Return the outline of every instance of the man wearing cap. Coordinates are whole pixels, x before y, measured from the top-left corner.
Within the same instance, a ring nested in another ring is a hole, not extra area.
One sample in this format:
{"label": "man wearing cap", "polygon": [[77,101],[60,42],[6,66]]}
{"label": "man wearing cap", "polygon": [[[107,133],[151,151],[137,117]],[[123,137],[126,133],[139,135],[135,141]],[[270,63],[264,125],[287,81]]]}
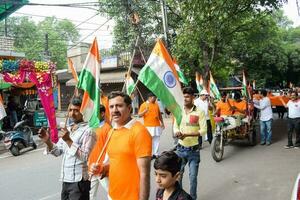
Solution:
{"label": "man wearing cap", "polygon": [[[194,105],[198,107],[199,108],[204,111],[206,119],[207,125],[207,138],[209,143],[211,143],[212,139],[212,128],[209,115],[209,110],[211,111],[213,110],[213,106],[209,100],[208,101],[209,95],[208,93],[204,88],[200,93],[199,99],[198,97],[194,102]],[[199,136],[199,146],[201,149],[202,145],[202,136]]]}
{"label": "man wearing cap", "polygon": [[156,97],[153,93],[149,93],[148,96],[148,100],[141,105],[139,111],[139,117],[143,117],[144,123],[144,125],[152,136],[152,154],[153,154],[152,158],[156,158],[158,156],[158,152],[160,139],[160,135],[162,134],[162,130],[164,129],[164,124],[163,120],[159,106],[156,101]]}

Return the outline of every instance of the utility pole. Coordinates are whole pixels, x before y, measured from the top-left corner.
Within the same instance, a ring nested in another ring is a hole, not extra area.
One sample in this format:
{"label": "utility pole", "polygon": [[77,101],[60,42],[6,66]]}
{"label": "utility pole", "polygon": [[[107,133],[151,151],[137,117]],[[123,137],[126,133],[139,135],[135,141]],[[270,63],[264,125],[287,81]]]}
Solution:
{"label": "utility pole", "polygon": [[298,14],[300,17],[300,6],[298,0],[296,0],[296,2]]}
{"label": "utility pole", "polygon": [[44,55],[44,59],[45,61],[49,61],[50,59],[49,44],[48,32],[47,34],[46,32],[45,37],[45,46]]}
{"label": "utility pole", "polygon": [[8,35],[8,31],[7,20],[5,17],[4,24],[4,34],[6,38]]}
{"label": "utility pole", "polygon": [[167,44],[167,46],[169,46],[168,41],[168,28],[167,19],[166,4],[165,0],[160,0],[161,7],[162,17],[163,25],[164,33],[164,37]]}

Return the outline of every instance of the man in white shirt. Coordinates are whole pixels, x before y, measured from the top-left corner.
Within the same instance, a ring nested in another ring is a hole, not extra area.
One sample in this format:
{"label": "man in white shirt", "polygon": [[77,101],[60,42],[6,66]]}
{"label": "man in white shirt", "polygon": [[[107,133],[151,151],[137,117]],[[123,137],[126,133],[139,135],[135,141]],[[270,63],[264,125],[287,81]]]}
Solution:
{"label": "man in white shirt", "polygon": [[80,114],[81,101],[78,97],[74,97],[71,102],[68,112],[69,117],[71,118],[74,123],[69,131],[67,128],[62,129],[63,135],[56,144],[52,143],[49,136],[49,132],[44,128],[39,129],[39,136],[43,142],[47,145],[47,153],[52,155],[57,156],[63,155],[61,171],[61,175],[60,179],[62,182],[61,200],[79,200],[84,199],[89,200],[90,181],[87,179],[89,178],[88,171],[87,163],[88,157],[91,151],[96,140],[95,134],[85,121],[83,123],[83,116],[81,112]]}
{"label": "man in white shirt", "polygon": [[272,136],[272,128],[273,114],[270,100],[267,96],[267,92],[266,90],[262,90],[263,99],[259,100],[260,101],[254,100],[254,106],[258,109],[260,110],[260,133],[261,137],[260,138],[261,142],[260,143],[261,145],[265,145],[265,144],[269,145],[271,144]]}
{"label": "man in white shirt", "polygon": [[[208,93],[205,89],[201,91],[200,94],[199,98],[198,98],[194,101],[194,105],[195,105],[199,108],[204,111],[206,119],[207,125],[207,139],[210,144],[212,141],[212,128],[209,115],[209,110],[212,110],[213,108],[213,107],[209,101],[208,102],[209,95]],[[202,136],[199,136],[199,146],[201,149],[202,145]]]}
{"label": "man in white shirt", "polygon": [[[300,148],[300,101],[298,98],[298,94],[296,91],[292,91],[291,96],[290,95],[291,100],[289,100],[287,104],[284,102],[282,98],[281,97],[281,101],[286,108],[288,108],[288,145],[287,145],[283,148],[289,149],[294,147],[298,149]],[[293,132],[295,129],[296,134],[296,138],[295,145],[293,145],[293,141],[292,140],[293,136]]]}

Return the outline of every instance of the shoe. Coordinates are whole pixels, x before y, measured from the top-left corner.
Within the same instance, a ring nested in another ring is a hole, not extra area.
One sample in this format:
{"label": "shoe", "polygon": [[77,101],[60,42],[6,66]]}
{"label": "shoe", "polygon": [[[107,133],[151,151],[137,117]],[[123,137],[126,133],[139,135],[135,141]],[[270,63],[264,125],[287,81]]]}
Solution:
{"label": "shoe", "polygon": [[292,145],[287,145],[283,147],[286,149],[294,148],[294,146]]}
{"label": "shoe", "polygon": [[260,145],[265,145],[266,143],[265,142],[261,142]]}
{"label": "shoe", "polygon": [[297,149],[300,149],[300,146],[296,146],[293,148]]}
{"label": "shoe", "polygon": [[271,145],[271,142],[267,142],[266,145],[269,146]]}
{"label": "shoe", "polygon": [[201,150],[203,148],[201,143],[200,145],[199,143],[199,145],[198,149]]}

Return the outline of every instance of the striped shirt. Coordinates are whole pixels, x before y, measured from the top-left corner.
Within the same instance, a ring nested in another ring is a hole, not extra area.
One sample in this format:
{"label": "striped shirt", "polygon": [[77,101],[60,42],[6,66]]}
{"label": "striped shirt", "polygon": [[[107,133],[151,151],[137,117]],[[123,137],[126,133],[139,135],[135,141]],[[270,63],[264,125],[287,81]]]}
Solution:
{"label": "striped shirt", "polygon": [[75,125],[79,127],[73,131],[70,131],[70,137],[73,142],[70,148],[61,137],[58,142],[54,146],[53,148],[49,153],[55,156],[59,156],[63,154],[63,155],[60,180],[63,182],[67,182],[71,183],[78,182],[82,180],[88,180],[89,177],[88,172],[87,162],[89,154],[91,151],[96,140],[96,137],[93,131],[89,127],[87,123],[83,122]]}

